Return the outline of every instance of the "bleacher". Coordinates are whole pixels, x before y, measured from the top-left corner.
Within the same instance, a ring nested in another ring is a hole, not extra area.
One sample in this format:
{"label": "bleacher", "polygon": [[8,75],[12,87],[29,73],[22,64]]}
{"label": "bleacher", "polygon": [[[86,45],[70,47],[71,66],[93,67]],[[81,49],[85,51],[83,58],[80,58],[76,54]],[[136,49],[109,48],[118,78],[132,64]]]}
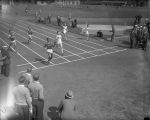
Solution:
{"label": "bleacher", "polygon": [[106,0],[103,0],[105,1],[101,1],[100,4],[103,5],[111,5],[118,6],[122,6],[126,4],[126,1],[118,1],[120,0],[115,1],[111,0],[112,1],[108,0],[110,1]]}
{"label": "bleacher", "polygon": [[[119,6],[135,6],[137,4],[136,1],[137,0],[80,0],[80,2],[83,6],[83,4],[86,5],[106,5]],[[140,1],[143,2],[142,0]]]}

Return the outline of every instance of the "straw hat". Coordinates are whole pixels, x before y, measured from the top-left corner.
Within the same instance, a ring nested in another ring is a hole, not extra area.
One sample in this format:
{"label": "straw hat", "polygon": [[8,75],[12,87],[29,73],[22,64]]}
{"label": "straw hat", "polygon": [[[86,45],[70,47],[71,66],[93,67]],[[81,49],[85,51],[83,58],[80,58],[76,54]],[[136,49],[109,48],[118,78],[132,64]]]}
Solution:
{"label": "straw hat", "polygon": [[73,92],[70,90],[68,90],[65,95],[66,97],[71,99],[72,98],[74,97]]}

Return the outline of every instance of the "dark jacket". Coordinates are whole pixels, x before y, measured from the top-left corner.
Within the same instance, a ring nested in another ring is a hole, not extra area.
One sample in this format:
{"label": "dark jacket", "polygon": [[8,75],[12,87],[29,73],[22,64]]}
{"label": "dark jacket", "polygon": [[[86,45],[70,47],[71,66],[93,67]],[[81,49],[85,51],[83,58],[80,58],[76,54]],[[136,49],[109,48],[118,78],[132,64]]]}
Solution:
{"label": "dark jacket", "polygon": [[8,51],[4,49],[1,50],[2,56],[2,57],[6,57],[3,61],[4,64],[10,64],[10,55]]}
{"label": "dark jacket", "polygon": [[76,109],[76,102],[72,99],[65,99],[61,101],[59,106],[58,109],[60,113],[61,119],[64,120],[77,120],[78,119],[78,115],[76,111],[77,107]]}

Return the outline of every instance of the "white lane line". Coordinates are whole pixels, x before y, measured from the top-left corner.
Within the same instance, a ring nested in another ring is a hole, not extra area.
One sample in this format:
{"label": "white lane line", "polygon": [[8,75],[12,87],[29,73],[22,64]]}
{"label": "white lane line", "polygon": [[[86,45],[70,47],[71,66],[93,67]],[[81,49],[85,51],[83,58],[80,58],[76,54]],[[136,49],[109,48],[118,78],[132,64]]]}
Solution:
{"label": "white lane line", "polygon": [[[65,49],[63,50],[66,51],[81,58],[82,58],[84,57],[80,56],[79,55]],[[35,37],[39,39],[40,40],[45,42],[46,41],[41,39],[41,38],[34,36]],[[69,62],[69,60],[64,58],[65,57],[63,57],[59,55],[59,56]],[[71,46],[77,49],[81,49],[79,48],[77,48],[73,46]],[[6,24],[8,23],[4,23],[0,21],[1,23]],[[25,31],[18,29],[21,31],[25,32]],[[19,28],[13,27],[17,29]],[[48,37],[50,38],[49,35]],[[84,51],[83,49],[82,51]],[[36,44],[37,44],[37,43],[36,42]],[[65,42],[65,44],[66,44],[66,43]],[[57,55],[58,55],[58,54],[57,53]]]}
{"label": "white lane line", "polygon": [[[30,48],[26,46],[16,39],[17,42],[21,44],[21,45],[25,47],[31,51],[45,60],[48,60],[36,52],[34,51]],[[8,35],[8,34],[2,31],[0,32],[2,32],[7,35]],[[55,64],[53,63],[51,62],[51,64]],[[7,29],[6,26],[5,28]],[[2,26],[2,25],[1,24],[1,26]],[[17,34],[17,33],[16,32],[16,34]]]}
{"label": "white lane line", "polygon": [[[25,23],[25,22],[34,26],[47,30],[56,32],[58,30],[53,30],[46,27],[41,26],[34,24],[30,22],[25,21],[21,19],[22,20],[18,20],[20,21]],[[101,47],[108,47],[103,45],[102,45],[98,43],[95,43],[91,41],[88,41],[84,40],[85,42],[94,44]],[[77,38],[71,35],[67,35],[70,36],[70,37],[75,39]],[[50,34],[52,34],[51,32]]]}
{"label": "white lane line", "polygon": [[[112,46],[114,47],[109,47],[101,49],[94,50],[86,52],[80,53],[77,54],[79,55],[88,53],[91,54],[91,52],[100,51],[102,51],[106,53],[107,52],[103,50],[108,49],[112,49],[118,46]],[[26,65],[28,65],[28,63],[24,64],[15,65],[18,67]],[[66,58],[67,57],[76,56],[74,55],[69,55],[65,56],[62,56]],[[35,61],[37,62],[30,62],[33,63],[38,63],[40,61]],[[58,58],[52,58],[55,59],[59,59],[61,57],[56,57]],[[113,49],[116,50],[117,52],[117,49]],[[93,55],[93,54],[92,53],[92,55]],[[95,57],[95,54],[94,55]]]}
{"label": "white lane line", "polygon": [[[24,57],[18,52],[16,53],[29,64],[35,68],[33,69],[37,69],[37,67],[35,66]],[[6,43],[8,42],[5,42],[1,37],[0,40],[6,44],[8,46],[10,46]],[[15,51],[12,47],[10,47],[14,50],[12,51]]]}
{"label": "white lane line", "polygon": [[[28,63],[26,63],[24,64],[15,65],[18,67],[28,65]],[[31,62],[32,64],[40,62],[38,61],[34,62]]]}
{"label": "white lane line", "polygon": [[[128,50],[126,49],[122,49],[124,50],[113,51],[115,52],[106,53],[102,54],[89,57],[85,58],[86,59],[97,57],[102,56],[109,54],[111,54],[123,51]],[[34,69],[32,70],[36,70],[43,69],[49,67],[61,65],[68,63],[71,63],[69,62],[63,62],[55,65],[51,65],[40,67],[38,69]],[[84,59],[79,59],[71,61],[72,62],[83,60]],[[21,71],[18,73],[22,73],[27,71]]]}
{"label": "white lane line", "polygon": [[[26,65],[28,65],[28,63],[23,64],[15,65],[18,67]],[[63,59],[66,57],[73,56],[75,55],[65,55],[67,56],[63,56],[64,58]],[[58,57],[56,58],[51,59],[54,60],[61,58],[61,57]],[[35,61],[37,62],[30,62],[33,63],[39,63],[39,61]],[[69,59],[68,62],[70,62]]]}

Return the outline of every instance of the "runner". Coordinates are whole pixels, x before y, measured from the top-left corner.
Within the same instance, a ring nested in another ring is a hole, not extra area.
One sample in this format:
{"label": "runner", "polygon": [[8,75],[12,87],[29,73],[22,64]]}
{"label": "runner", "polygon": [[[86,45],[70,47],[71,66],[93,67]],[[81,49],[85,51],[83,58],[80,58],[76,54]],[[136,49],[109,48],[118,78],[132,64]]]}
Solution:
{"label": "runner", "polygon": [[13,30],[9,30],[8,38],[10,41],[10,45],[9,43],[8,49],[9,49],[13,46],[16,53],[16,39],[15,41],[16,37],[15,39],[15,34]]}
{"label": "runner", "polygon": [[30,26],[28,26],[28,44],[30,44],[32,39],[32,36],[33,32]]}
{"label": "runner", "polygon": [[53,48],[54,46],[49,39],[50,38],[47,38],[47,42],[44,46],[47,50],[48,58],[47,62],[51,61],[51,60],[53,57]]}
{"label": "runner", "polygon": [[87,24],[86,30],[85,35],[86,33],[86,40],[89,41],[89,30],[88,29],[89,25]]}
{"label": "runner", "polygon": [[62,37],[61,32],[57,31],[56,40],[58,41],[55,42],[55,46],[56,44],[58,48],[60,47],[62,55],[64,54],[63,49]]}
{"label": "runner", "polygon": [[63,32],[66,42],[67,40],[67,33],[68,29],[66,23],[65,23],[63,27]]}

